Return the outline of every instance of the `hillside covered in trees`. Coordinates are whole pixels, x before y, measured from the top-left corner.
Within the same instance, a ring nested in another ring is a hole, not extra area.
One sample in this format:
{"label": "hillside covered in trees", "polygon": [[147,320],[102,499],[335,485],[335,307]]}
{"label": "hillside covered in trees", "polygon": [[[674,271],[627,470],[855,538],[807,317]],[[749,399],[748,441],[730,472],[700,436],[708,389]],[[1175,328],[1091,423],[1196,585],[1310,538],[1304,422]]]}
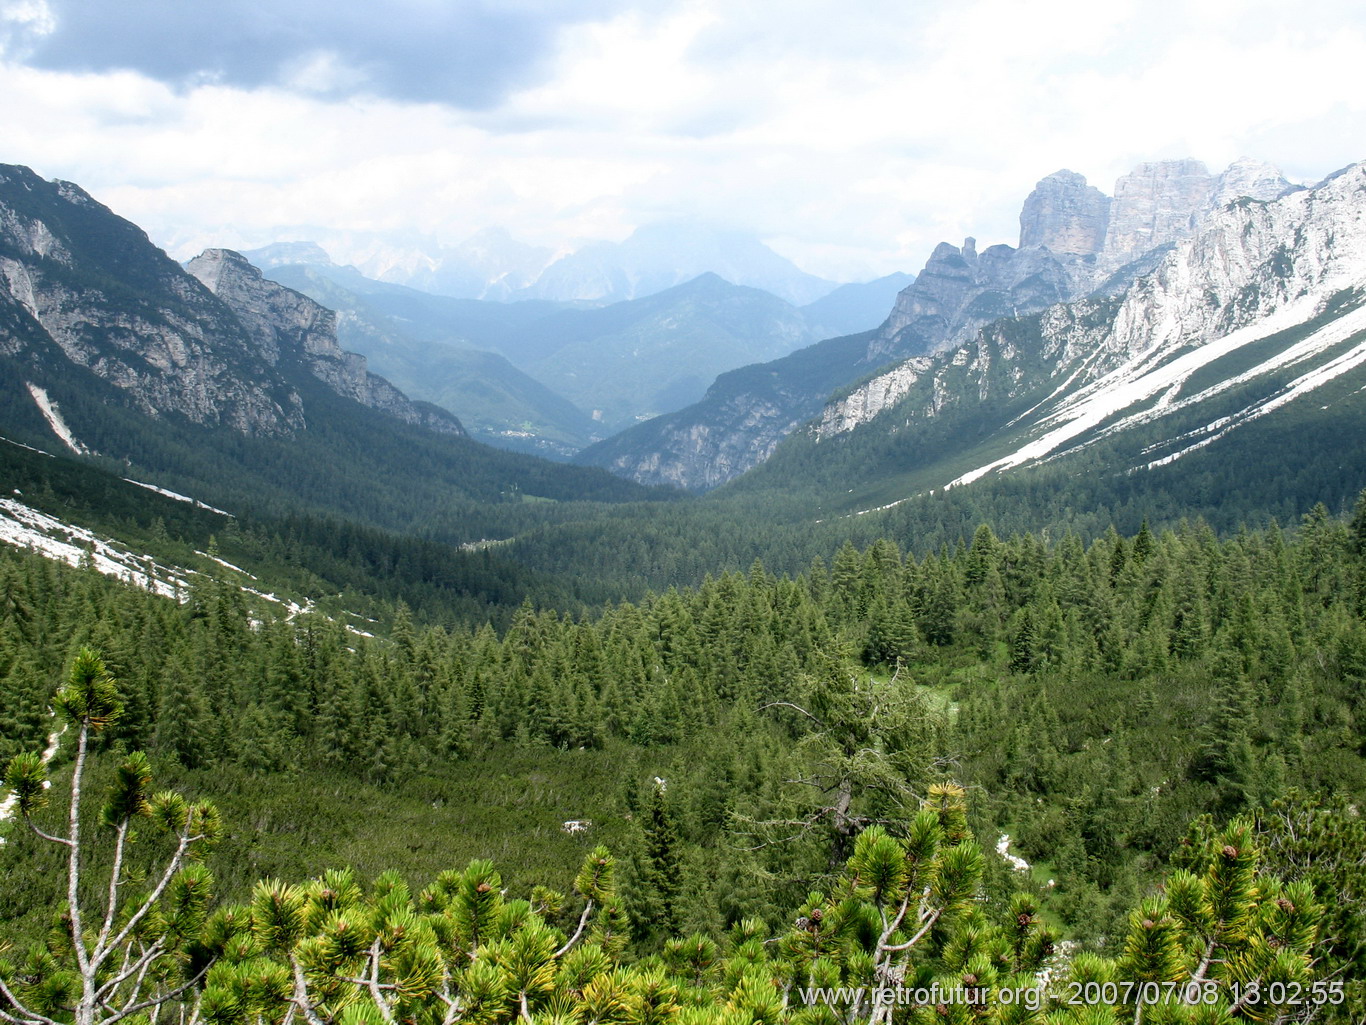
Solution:
{"label": "hillside covered in trees", "polygon": [[[796,575],[775,576],[761,565],[576,616],[525,604],[505,628],[418,625],[405,605],[389,606],[376,639],[325,617],[272,614],[229,580],[204,578],[181,603],[18,551],[0,551],[0,758],[22,814],[4,825],[0,1015],[21,1022],[110,1021],[160,987],[168,1013],[209,1021],[676,1021],[1113,1021],[1360,1020],[1366,951],[1366,831],[1354,806],[1366,793],[1361,703],[1366,680],[1366,512],[1344,521],[1319,508],[1293,530],[1244,530],[1222,540],[1201,523],[1091,541],[977,530],[970,540],[916,558],[888,539],[837,548]],[[961,986],[1027,991],[1042,968],[1053,971],[1052,1004],[805,1000],[812,987]],[[186,838],[188,807],[207,822],[159,893],[155,821]],[[1084,999],[1086,984],[1158,985],[1132,999]],[[155,774],[216,810],[152,795]],[[66,889],[76,822],[87,879]],[[57,796],[83,773],[85,804],[74,816]],[[83,678],[111,711],[71,697]],[[134,891],[147,888],[154,908],[137,921]]]}

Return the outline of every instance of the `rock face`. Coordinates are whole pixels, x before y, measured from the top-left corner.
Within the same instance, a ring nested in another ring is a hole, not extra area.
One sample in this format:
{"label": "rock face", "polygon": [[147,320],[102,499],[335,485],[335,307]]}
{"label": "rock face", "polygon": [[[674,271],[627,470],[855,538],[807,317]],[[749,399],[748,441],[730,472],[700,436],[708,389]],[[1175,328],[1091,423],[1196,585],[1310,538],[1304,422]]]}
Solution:
{"label": "rock face", "polygon": [[227,427],[248,434],[283,434],[303,427],[302,403],[292,389],[269,387],[275,376],[229,311],[181,268],[152,245],[142,230],[113,214],[74,184],[44,180],[25,167],[0,166],[0,304],[10,307],[0,329],[0,353],[33,358],[52,345],[68,360],[119,387],[142,412],[154,415],[178,414],[198,424]]}
{"label": "rock face", "polygon": [[120,218],[71,183],[45,181],[27,168],[0,165],[0,353],[32,363],[59,358],[84,368],[120,390],[140,412],[156,417],[179,416],[197,424],[255,435],[286,435],[307,427],[301,390],[309,374],[340,394],[409,422],[447,433],[464,433],[457,420],[443,411],[411,403],[389,383],[367,371],[364,358],[338,348],[333,314],[305,297],[266,280],[238,254],[214,249],[195,259],[191,275],[154,246],[140,228]]}
{"label": "rock face", "polygon": [[1246,157],[1241,157],[1215,178],[1204,212],[1204,217],[1240,198],[1246,197],[1261,201],[1274,200],[1295,191],[1301,191],[1302,187],[1292,183],[1273,165]]}
{"label": "rock face", "polygon": [[1019,248],[1042,247],[1055,253],[1094,254],[1103,248],[1108,228],[1111,199],[1094,186],[1088,185],[1083,175],[1063,169],[1041,180],[1025,201],[1020,217]]}
{"label": "rock face", "polygon": [[1199,213],[1205,209],[1215,182],[1204,163],[1193,159],[1141,163],[1134,171],[1117,179],[1105,246],[1105,258],[1116,264],[1164,244],[1188,237],[1195,228]]}
{"label": "rock face", "polygon": [[266,278],[239,253],[222,249],[209,249],[189,262],[186,269],[231,309],[253,340],[257,351],[273,366],[290,357],[303,363],[310,373],[338,394],[387,413],[403,421],[446,433],[463,434],[463,429],[455,418],[436,407],[413,403],[387,380],[368,371],[365,356],[342,350],[337,341],[337,315],[307,297]]}
{"label": "rock face", "polygon": [[[1119,180],[1112,201],[1072,171],[1059,171],[1041,180],[1022,208],[1020,247],[993,246],[980,253],[971,238],[960,247],[942,243],[934,250],[918,278],[899,293],[886,323],[864,341],[837,346],[842,361],[795,355],[761,370],[718,378],[703,403],[634,429],[583,453],[585,461],[646,482],[666,481],[695,489],[715,486],[767,459],[785,433],[812,416],[819,416],[822,433],[849,431],[893,404],[922,378],[918,360],[966,345],[994,320],[1026,316],[1089,295],[1120,297],[1139,276],[1154,272],[1172,245],[1190,237],[1206,220],[1241,196],[1267,202],[1295,189],[1272,167],[1243,159],[1215,177],[1198,160],[1147,162]],[[866,381],[825,408],[820,393],[828,397],[863,377]]]}
{"label": "rock face", "polygon": [[1004,245],[992,246],[979,255],[973,238],[966,239],[960,249],[943,242],[937,246],[917,280],[901,292],[877,340],[870,346],[865,361],[872,364],[936,352],[960,342],[994,319],[1037,310],[1074,296],[1081,281],[1090,281],[1094,267],[1094,258],[1068,253],[1055,253],[1040,247],[1017,249]]}
{"label": "rock face", "polygon": [[[1169,247],[1188,238],[1232,201],[1244,197],[1267,203],[1297,189],[1273,166],[1244,158],[1214,177],[1200,161],[1185,160],[1145,163],[1118,181],[1102,243],[1096,243],[1097,213],[1105,197],[1073,172],[1060,171],[1042,180],[1026,202],[1021,218],[1021,248],[992,247],[982,257],[998,252],[993,261],[974,261],[974,253],[940,244],[929,261],[946,269],[918,288],[930,271],[901,293],[881,340],[887,354],[908,346],[906,333],[918,333],[927,354],[966,344],[985,325],[998,318],[1032,313],[1090,294],[1122,295],[1134,280],[1155,270]],[[852,429],[905,392],[919,375],[895,368],[867,382],[860,390],[831,404],[840,410],[823,412],[821,432]],[[1058,245],[1078,245],[1077,252],[1053,252],[1045,240],[1051,238]],[[945,295],[952,296],[953,315],[944,317]],[[939,310],[939,320],[926,319]]]}
{"label": "rock face", "polygon": [[[930,421],[952,415],[970,420],[993,457],[943,483],[954,486],[1100,442],[1114,443],[1132,430],[1135,470],[1161,467],[1217,442],[1241,426],[1270,415],[1303,395],[1360,390],[1366,353],[1366,163],[1339,172],[1311,190],[1293,192],[1271,202],[1244,198],[1217,209],[1194,236],[1178,244],[1117,299],[1090,297],[1052,307],[1025,322],[1001,320],[962,347],[927,361],[910,360],[828,406],[810,431],[823,442],[853,430],[913,431]],[[1298,406],[1297,423],[1332,401],[1315,397]],[[1009,404],[1025,400],[1028,410],[1015,414]]]}

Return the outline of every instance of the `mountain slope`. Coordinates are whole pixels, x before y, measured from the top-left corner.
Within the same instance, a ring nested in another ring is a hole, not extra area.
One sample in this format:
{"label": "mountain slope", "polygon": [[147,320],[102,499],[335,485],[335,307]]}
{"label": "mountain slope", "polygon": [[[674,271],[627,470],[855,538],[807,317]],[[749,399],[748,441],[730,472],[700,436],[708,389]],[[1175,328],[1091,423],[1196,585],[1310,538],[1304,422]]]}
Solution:
{"label": "mountain slope", "polygon": [[511,364],[504,356],[466,341],[472,337],[487,346],[496,346],[524,320],[538,320],[554,311],[555,305],[538,303],[498,304],[433,296],[400,286],[379,286],[349,268],[323,268],[305,265],[279,265],[266,274],[338,312],[338,339],[346,348],[365,353],[372,366],[408,394],[457,413],[472,437],[507,448],[564,458],[593,441],[597,428],[589,416],[563,397]]}
{"label": "mountain slope", "polygon": [[1119,297],[1083,299],[1025,319],[1001,321],[953,352],[907,361],[831,402],[812,425],[739,489],[766,488],[819,475],[829,494],[854,490],[850,505],[900,500],[917,491],[960,486],[1054,460],[1109,475],[1152,474],[1200,454],[1239,452],[1239,470],[1253,482],[1285,464],[1286,452],[1249,453],[1242,438],[1254,423],[1259,437],[1297,446],[1306,461],[1331,447],[1342,478],[1358,487],[1366,472],[1358,425],[1366,379],[1366,165],[1354,165],[1311,189],[1268,202],[1242,199],[1210,216],[1199,234],[1178,246]]}
{"label": "mountain slope", "polygon": [[842,285],[823,297],[800,308],[822,337],[839,337],[869,330],[878,326],[885,320],[887,312],[897,295],[914,281],[914,275],[898,272],[867,282]]}
{"label": "mountain slope", "polygon": [[337,345],[330,312],[262,277],[235,253],[210,252],[195,267],[220,295],[154,248],[143,233],[69,184],[46,182],[24,168],[4,168],[0,174],[0,430],[10,439],[40,447],[58,437],[69,449],[129,467],[124,473],[200,496],[219,507],[326,510],[393,527],[442,517],[453,540],[478,539],[492,524],[515,530],[516,515],[483,516],[459,503],[522,504],[527,495],[556,500],[620,500],[647,497],[648,493],[608,477],[492,449],[467,439],[452,415],[410,401]]}
{"label": "mountain slope", "polygon": [[746,366],[719,376],[699,403],[632,427],[579,453],[574,460],[581,465],[599,466],[642,483],[704,489],[715,487],[762,463],[788,434],[820,411],[832,387],[865,376],[867,371],[859,362],[875,332],[821,341],[773,362]]}
{"label": "mountain slope", "polygon": [[506,340],[501,351],[546,385],[592,413],[606,430],[618,429],[639,420],[680,408],[700,398],[718,374],[749,363],[780,357],[812,341],[816,336],[799,310],[765,291],[733,284],[710,272],[687,282],[641,298],[597,309],[563,309]]}
{"label": "mountain slope", "polygon": [[[767,409],[751,420],[726,414],[715,424],[709,419],[716,409],[736,410],[763,397],[727,389],[749,380],[718,381],[704,403],[674,415],[656,432],[640,432],[586,454],[586,460],[642,481],[665,477],[687,488],[702,489],[721,483],[756,465],[777,447],[772,431],[794,429],[816,402],[859,379],[907,359],[926,357],[969,341],[981,329],[999,318],[1024,316],[1088,294],[1106,295],[1120,293],[1137,277],[1151,270],[1172,245],[1186,236],[1229,194],[1250,192],[1261,198],[1274,198],[1293,188],[1274,169],[1242,160],[1215,177],[1196,161],[1168,161],[1143,165],[1118,181],[1113,202],[1072,172],[1061,171],[1040,181],[1023,205],[1019,248],[997,244],[980,253],[971,237],[961,246],[938,245],[917,278],[899,293],[887,319],[845,366],[832,366],[829,378],[786,382],[780,390],[790,404]],[[887,395],[869,400],[869,408],[882,408],[898,391],[895,385]],[[793,364],[775,364],[772,371],[782,377]],[[734,458],[737,452],[748,452],[753,461]]]}

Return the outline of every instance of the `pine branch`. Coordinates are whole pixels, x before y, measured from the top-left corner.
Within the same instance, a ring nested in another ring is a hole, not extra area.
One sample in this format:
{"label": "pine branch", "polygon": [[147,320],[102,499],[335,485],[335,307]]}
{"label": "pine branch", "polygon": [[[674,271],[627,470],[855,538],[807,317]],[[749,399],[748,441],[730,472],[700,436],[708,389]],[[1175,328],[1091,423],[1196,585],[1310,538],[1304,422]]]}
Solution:
{"label": "pine branch", "polygon": [[294,982],[294,991],[291,1002],[304,1016],[309,1025],[328,1025],[319,1016],[313,1008],[307,997],[307,981],[300,963],[294,953],[290,950],[288,957],[292,970]]}
{"label": "pine branch", "polygon": [[392,1010],[382,995],[378,977],[381,946],[381,941],[377,935],[370,949],[370,971],[367,983],[372,999],[387,1025],[396,1025]]}
{"label": "pine branch", "polygon": [[168,993],[160,994],[128,1007],[124,1008],[102,1022],[101,1025],[111,1025],[143,1010],[169,1002],[174,1000],[197,984],[202,980],[208,970],[207,965],[191,979]]}
{"label": "pine branch", "polygon": [[69,839],[46,833],[34,823],[28,813],[24,813],[24,818],[26,823],[33,832],[42,839],[46,841],[71,847],[74,843]]}
{"label": "pine branch", "polygon": [[942,914],[942,909],[936,909],[924,920],[924,924],[911,939],[901,944],[887,946],[882,949],[889,951],[899,951],[906,950],[918,943],[933,926]]}
{"label": "pine branch", "polygon": [[179,869],[189,845],[203,836],[192,836],[186,833],[181,835],[179,844],[156,887],[107,947],[97,950],[98,960],[93,962],[97,964],[103,961],[110,952],[123,944],[133,930],[155,905]]}
{"label": "pine branch", "polygon": [[0,1017],[13,1025],[62,1025],[53,1019],[28,1009],[8,987],[4,979],[0,976],[0,994],[10,1005],[28,1018],[17,1018],[12,1016],[0,1006]]}
{"label": "pine branch", "polygon": [[91,961],[84,942],[79,900],[81,867],[80,856],[80,824],[79,817],[81,790],[88,742],[89,729],[88,722],[82,721],[78,737],[77,750],[73,773],[69,812],[68,905],[71,936],[81,975],[85,982],[88,996],[91,985]]}
{"label": "pine branch", "polygon": [[560,958],[570,950],[583,934],[594,905],[593,901],[589,899],[580,918],[576,931],[564,945],[551,956],[556,959]]}
{"label": "pine branch", "polygon": [[[114,992],[118,986],[135,975],[143,976],[152,963],[164,952],[164,939],[159,939],[144,951],[132,965],[123,970],[121,974],[106,982],[96,993],[96,998],[102,1001]],[[140,988],[141,979],[134,989],[135,995]]]}
{"label": "pine branch", "polygon": [[113,864],[111,870],[108,892],[106,914],[94,949],[98,951],[107,940],[115,919],[118,894],[121,884],[120,878],[129,820],[125,818],[118,824]]}
{"label": "pine branch", "polygon": [[798,712],[814,722],[823,729],[827,728],[823,722],[808,711],[800,706],[790,702],[782,701],[778,701],[765,704],[759,707],[758,711],[762,711],[776,707],[785,707],[790,708]]}

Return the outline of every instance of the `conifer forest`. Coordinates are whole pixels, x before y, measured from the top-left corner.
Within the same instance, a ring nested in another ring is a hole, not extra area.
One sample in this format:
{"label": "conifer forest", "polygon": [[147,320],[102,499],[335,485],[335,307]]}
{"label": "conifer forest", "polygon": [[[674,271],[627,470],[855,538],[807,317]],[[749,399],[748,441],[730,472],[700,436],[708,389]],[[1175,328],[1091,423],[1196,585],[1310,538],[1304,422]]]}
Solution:
{"label": "conifer forest", "polygon": [[1270,524],[1219,536],[1201,521],[1095,535],[976,532],[921,552],[886,537],[817,554],[800,571],[775,573],[763,564],[571,612],[528,600],[498,616],[416,614],[402,599],[376,602],[369,631],[324,614],[271,611],[221,572],[201,574],[179,600],[18,549],[0,549],[0,760],[9,797],[0,831],[0,1019],[15,1025],[438,1025],[514,1023],[1050,1023],[1359,1022],[1366,1010],[1366,824],[1355,809],[1366,792],[1366,502],[1346,517],[1319,507],[1289,529]]}

